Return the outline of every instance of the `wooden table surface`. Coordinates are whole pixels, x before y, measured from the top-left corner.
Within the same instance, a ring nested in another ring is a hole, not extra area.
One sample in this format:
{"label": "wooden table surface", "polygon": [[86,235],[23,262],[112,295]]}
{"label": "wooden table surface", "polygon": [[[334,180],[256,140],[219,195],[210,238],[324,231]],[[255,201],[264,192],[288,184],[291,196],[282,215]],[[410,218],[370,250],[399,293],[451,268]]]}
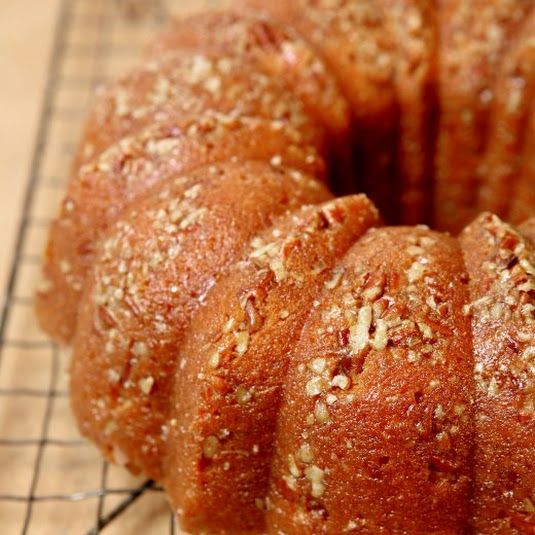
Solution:
{"label": "wooden table surface", "polygon": [[35,143],[37,126],[40,113],[54,29],[59,7],[59,0],[2,0],[2,13],[0,17],[0,157],[0,295],[4,296],[4,292],[11,261],[26,185],[29,178],[32,155]]}

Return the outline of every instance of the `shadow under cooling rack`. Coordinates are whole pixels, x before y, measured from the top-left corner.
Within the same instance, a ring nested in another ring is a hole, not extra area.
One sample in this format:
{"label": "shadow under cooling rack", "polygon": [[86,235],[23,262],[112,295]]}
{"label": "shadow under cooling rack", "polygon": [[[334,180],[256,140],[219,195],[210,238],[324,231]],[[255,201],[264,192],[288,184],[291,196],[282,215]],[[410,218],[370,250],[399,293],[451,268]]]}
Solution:
{"label": "shadow under cooling rack", "polygon": [[139,57],[142,46],[171,12],[179,14],[221,4],[215,0],[198,1],[64,0],[58,16],[46,87],[27,189],[6,293],[0,305],[0,511],[2,533],[23,535],[96,534],[104,530],[106,534],[178,533],[162,491],[153,482],[133,477],[124,470],[104,462],[96,449],[80,438],[70,414],[66,374],[69,352],[49,341],[37,328],[32,309],[32,295],[39,277],[39,262],[49,222],[59,205],[82,120],[96,86],[126,70]]}

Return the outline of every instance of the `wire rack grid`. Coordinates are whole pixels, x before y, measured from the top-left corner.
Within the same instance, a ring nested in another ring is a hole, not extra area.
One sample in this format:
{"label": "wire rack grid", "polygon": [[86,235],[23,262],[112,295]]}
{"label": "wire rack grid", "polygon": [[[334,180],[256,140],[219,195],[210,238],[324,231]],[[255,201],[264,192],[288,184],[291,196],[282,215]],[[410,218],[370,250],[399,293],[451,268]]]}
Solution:
{"label": "wire rack grid", "polygon": [[39,277],[39,265],[49,222],[54,216],[62,196],[83,116],[96,86],[124,71],[139,58],[143,44],[169,16],[219,6],[223,3],[217,0],[63,0],[59,12],[39,126],[7,289],[0,305],[0,476],[0,533],[41,535],[84,534],[179,533],[163,494],[153,482],[136,478],[122,469],[104,462],[95,448],[80,438],[70,414],[67,387],[68,350],[49,341],[36,325],[33,313],[32,296]]}

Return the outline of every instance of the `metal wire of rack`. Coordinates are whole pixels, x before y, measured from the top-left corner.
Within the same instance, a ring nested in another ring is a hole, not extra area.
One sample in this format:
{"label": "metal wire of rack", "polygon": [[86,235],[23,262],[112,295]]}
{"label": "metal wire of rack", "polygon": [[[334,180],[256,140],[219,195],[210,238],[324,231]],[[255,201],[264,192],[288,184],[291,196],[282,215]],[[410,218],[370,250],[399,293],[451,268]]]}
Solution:
{"label": "metal wire of rack", "polygon": [[83,115],[96,86],[121,72],[139,57],[142,45],[171,12],[180,13],[221,4],[215,0],[198,1],[62,0],[56,28],[38,131],[8,284],[0,310],[0,474],[0,532],[10,534],[97,534],[105,530],[106,534],[151,533],[178,533],[162,492],[153,482],[137,478],[103,461],[96,450],[79,437],[69,412],[66,372],[69,351],[48,340],[36,326],[32,308],[32,297],[39,271],[40,258],[49,221],[54,215],[63,191]]}

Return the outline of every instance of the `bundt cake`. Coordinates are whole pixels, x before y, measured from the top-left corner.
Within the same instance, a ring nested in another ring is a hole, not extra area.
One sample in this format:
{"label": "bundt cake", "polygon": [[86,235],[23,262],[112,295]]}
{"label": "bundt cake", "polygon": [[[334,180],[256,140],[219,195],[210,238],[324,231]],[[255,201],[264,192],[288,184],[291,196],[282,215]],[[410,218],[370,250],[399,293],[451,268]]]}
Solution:
{"label": "bundt cake", "polygon": [[99,446],[106,458],[162,483],[183,529],[191,533],[238,534],[535,534],[535,151],[535,2],[529,0],[281,0],[272,3],[248,0],[235,9],[174,21],[148,48],[142,65],[100,91],[89,114],[60,213],[51,226],[35,308],[42,326],[54,339],[72,344],[71,401],[81,432]]}

